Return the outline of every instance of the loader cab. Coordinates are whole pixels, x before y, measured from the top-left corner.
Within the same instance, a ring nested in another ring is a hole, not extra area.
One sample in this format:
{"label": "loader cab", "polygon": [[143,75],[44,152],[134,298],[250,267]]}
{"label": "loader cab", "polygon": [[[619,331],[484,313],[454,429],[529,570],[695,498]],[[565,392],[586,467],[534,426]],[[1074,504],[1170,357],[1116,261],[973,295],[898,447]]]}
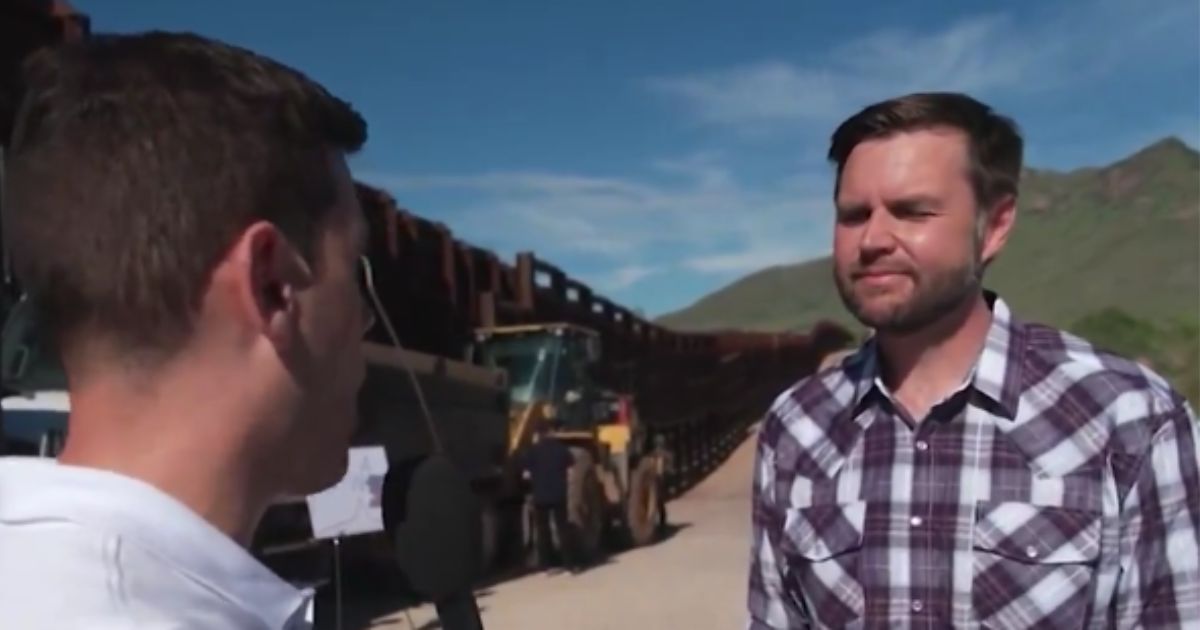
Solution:
{"label": "loader cab", "polygon": [[516,406],[544,405],[552,417],[565,429],[588,429],[596,423],[594,407],[597,402],[597,388],[590,375],[589,367],[600,359],[599,335],[590,329],[568,324],[549,324],[482,329],[476,332],[475,343],[471,349],[472,361],[491,368],[506,370],[508,375],[510,400]]}

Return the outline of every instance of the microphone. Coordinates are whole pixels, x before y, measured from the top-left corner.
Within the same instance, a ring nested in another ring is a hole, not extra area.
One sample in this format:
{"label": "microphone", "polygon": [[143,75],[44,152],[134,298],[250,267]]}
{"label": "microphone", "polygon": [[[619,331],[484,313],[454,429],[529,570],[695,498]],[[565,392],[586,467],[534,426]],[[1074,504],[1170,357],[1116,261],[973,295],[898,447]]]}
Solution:
{"label": "microphone", "polygon": [[390,532],[399,567],[414,590],[434,603],[444,630],[484,630],[472,587],[482,567],[482,510],[468,480],[454,464],[443,455],[432,454],[397,463],[391,467],[385,483],[382,506],[386,531]]}

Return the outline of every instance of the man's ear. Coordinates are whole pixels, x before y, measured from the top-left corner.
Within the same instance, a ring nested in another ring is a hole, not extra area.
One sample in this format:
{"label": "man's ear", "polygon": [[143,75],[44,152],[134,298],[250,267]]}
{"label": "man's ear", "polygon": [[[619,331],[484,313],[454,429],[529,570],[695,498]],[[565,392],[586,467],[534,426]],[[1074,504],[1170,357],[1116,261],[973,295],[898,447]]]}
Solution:
{"label": "man's ear", "polygon": [[982,228],[981,255],[983,263],[988,264],[997,257],[1005,245],[1015,224],[1016,219],[1017,201],[1015,195],[1006,195],[1001,200],[985,210],[985,215],[981,219],[983,223]]}
{"label": "man's ear", "polygon": [[272,223],[261,221],[252,225],[243,232],[234,247],[235,270],[239,309],[251,329],[270,338],[274,344],[282,349],[291,345],[297,333],[299,311],[298,292],[312,283],[312,270],[292,243]]}

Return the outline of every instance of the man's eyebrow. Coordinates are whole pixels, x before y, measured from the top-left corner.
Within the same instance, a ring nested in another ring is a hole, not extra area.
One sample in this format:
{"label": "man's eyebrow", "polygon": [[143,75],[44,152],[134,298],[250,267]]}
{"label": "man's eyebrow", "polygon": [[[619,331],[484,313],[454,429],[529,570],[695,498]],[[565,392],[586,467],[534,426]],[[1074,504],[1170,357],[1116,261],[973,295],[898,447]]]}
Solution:
{"label": "man's eyebrow", "polygon": [[835,208],[838,213],[858,213],[863,212],[869,209],[868,203],[857,202],[846,203],[844,204],[835,202]]}
{"label": "man's eyebrow", "polygon": [[942,203],[937,197],[925,194],[914,194],[885,200],[885,205],[890,208],[901,207],[913,208],[918,207],[922,207],[935,209],[941,207]]}

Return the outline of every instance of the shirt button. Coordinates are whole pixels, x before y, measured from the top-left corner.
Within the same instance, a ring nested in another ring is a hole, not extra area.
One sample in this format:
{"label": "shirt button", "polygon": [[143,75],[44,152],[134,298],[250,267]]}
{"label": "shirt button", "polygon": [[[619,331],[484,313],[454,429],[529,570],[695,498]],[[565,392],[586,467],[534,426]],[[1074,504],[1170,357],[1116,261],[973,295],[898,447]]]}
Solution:
{"label": "shirt button", "polygon": [[920,440],[915,443],[915,447],[920,451],[926,451],[928,448],[928,444],[925,440]]}
{"label": "shirt button", "polygon": [[1033,546],[1027,546],[1025,549],[1025,554],[1030,558],[1036,558],[1039,554],[1038,550]]}
{"label": "shirt button", "polygon": [[922,611],[924,607],[922,600],[914,600],[911,604],[911,610],[918,613]]}
{"label": "shirt button", "polygon": [[922,525],[923,521],[922,517],[917,516],[913,516],[910,520],[910,524],[914,527],[918,527]]}

